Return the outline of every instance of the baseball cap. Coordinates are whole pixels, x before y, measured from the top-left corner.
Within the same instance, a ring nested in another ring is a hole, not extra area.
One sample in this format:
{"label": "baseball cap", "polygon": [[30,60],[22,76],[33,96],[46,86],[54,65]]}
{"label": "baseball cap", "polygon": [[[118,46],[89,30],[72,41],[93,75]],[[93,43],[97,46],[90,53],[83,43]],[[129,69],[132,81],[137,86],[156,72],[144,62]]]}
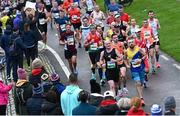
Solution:
{"label": "baseball cap", "polygon": [[105,92],[104,93],[104,97],[108,97],[109,96],[114,98],[115,97],[113,92],[111,91],[107,91]]}

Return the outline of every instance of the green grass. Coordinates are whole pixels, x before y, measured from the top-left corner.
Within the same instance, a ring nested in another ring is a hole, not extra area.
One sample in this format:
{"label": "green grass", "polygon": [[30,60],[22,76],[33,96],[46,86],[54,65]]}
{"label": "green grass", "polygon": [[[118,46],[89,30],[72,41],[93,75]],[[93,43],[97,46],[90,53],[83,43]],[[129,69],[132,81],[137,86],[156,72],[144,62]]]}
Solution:
{"label": "green grass", "polygon": [[[141,25],[142,20],[145,18],[147,18],[147,12],[150,10],[154,10],[156,14],[156,16],[159,20],[161,25],[161,29],[159,30],[160,40],[161,44],[160,49],[165,52],[171,56],[176,60],[179,62],[180,62],[180,30],[179,32],[180,26],[180,0],[134,0],[134,1],[131,6],[125,8],[125,12],[127,12],[131,17],[136,19],[139,25]],[[102,10],[104,10],[103,1],[105,0],[97,0],[97,1],[100,6]]]}

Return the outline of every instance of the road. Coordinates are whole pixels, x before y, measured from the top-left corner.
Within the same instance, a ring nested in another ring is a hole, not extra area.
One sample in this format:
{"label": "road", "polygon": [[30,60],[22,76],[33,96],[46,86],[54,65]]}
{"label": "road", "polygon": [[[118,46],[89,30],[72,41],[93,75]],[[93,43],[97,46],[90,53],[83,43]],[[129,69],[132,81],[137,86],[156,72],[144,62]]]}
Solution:
{"label": "road", "polygon": [[[180,114],[180,96],[179,98],[180,92],[180,85],[179,87],[180,79],[180,64],[179,64],[171,58],[165,54],[161,52],[160,61],[161,67],[162,68],[158,69],[157,74],[150,76],[150,81],[149,79],[148,85],[149,87],[143,90],[144,92],[144,96],[146,105],[144,109],[145,109],[146,112],[149,112],[152,104],[155,103],[162,105],[164,97],[169,96],[174,96],[176,100],[177,106],[177,113]],[[90,91],[90,86],[89,81],[91,76],[91,72],[90,67],[88,60],[88,56],[84,49],[85,48],[78,48],[78,52],[77,57],[78,58],[77,63],[78,70],[79,74],[78,77],[79,81],[79,86],[83,89]],[[48,45],[55,51],[56,51],[59,56],[62,60],[66,66],[62,66],[64,67],[68,66],[68,64],[64,57],[64,53],[63,46],[59,46],[58,40],[56,36],[56,30],[54,29],[50,29],[49,27],[48,40]],[[67,77],[61,66],[57,63],[57,59],[53,56],[54,52],[52,54],[49,50],[45,51],[47,55],[47,56],[52,64],[55,68],[56,72],[60,74],[61,78],[62,81],[67,84]],[[133,81],[131,80],[129,74],[128,77],[127,87],[130,93],[130,96],[137,96]],[[108,85],[106,83],[106,87],[102,87],[102,93],[106,90],[108,89]]]}

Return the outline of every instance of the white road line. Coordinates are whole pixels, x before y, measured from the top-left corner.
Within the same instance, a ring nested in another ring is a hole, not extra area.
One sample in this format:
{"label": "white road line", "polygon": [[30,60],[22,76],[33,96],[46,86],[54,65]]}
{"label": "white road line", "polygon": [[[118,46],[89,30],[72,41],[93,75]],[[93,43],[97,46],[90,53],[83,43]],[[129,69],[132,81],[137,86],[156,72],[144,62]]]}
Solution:
{"label": "white road line", "polygon": [[173,64],[173,66],[174,66],[178,69],[180,70],[180,66],[176,65],[178,64]]}
{"label": "white road line", "polygon": [[[68,69],[62,60],[57,52],[53,49],[47,45],[47,49],[54,55],[58,62],[60,66],[61,66],[67,77],[69,80],[69,77],[70,73]],[[41,42],[40,42],[41,44],[43,43]]]}
{"label": "white road line", "polygon": [[166,56],[162,55],[160,55],[161,57],[167,61],[169,61],[169,60]]}

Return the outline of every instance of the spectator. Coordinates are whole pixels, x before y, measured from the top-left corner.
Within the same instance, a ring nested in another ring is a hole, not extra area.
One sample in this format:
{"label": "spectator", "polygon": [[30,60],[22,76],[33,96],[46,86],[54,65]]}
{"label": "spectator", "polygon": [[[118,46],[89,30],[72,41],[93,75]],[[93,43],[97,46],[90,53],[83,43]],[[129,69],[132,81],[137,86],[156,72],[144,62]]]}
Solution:
{"label": "spectator", "polygon": [[12,29],[10,25],[7,25],[6,30],[5,29],[4,34],[1,38],[1,46],[5,52],[6,62],[6,73],[7,71],[6,75],[8,80],[11,80],[11,76],[10,78],[11,72],[11,66],[10,65],[12,61],[12,59],[9,55],[9,50],[10,44],[9,46],[12,32]]}
{"label": "spectator", "polygon": [[30,29],[30,27],[28,23],[25,23],[24,26],[24,32],[22,36],[23,41],[24,43],[27,47],[26,51],[25,49],[25,54],[27,61],[29,71],[30,69],[30,60],[34,61],[33,60],[35,59],[36,55],[34,51],[36,50],[36,43],[37,45],[36,41],[37,42],[36,38],[34,34]]}
{"label": "spectator", "polygon": [[22,21],[22,16],[20,12],[17,12],[16,15],[16,17],[13,21],[13,28],[15,28],[20,29],[20,28]]}
{"label": "spectator", "polygon": [[49,80],[49,75],[45,73],[41,76],[41,84],[45,93],[46,93],[51,89],[52,85],[52,84]]}
{"label": "spectator", "polygon": [[72,114],[73,115],[95,115],[96,107],[89,104],[88,102],[90,98],[89,99],[90,96],[88,92],[84,90],[82,90],[79,94],[78,101],[82,102],[78,105],[78,106],[73,109]]}
{"label": "spectator", "polygon": [[65,85],[64,85],[60,82],[60,78],[58,74],[55,73],[51,75],[50,79],[53,85],[52,86],[51,90],[55,91],[56,93],[56,97],[59,104],[60,102],[60,98],[61,94],[65,89],[66,88]]}
{"label": "spectator", "polygon": [[92,79],[90,81],[90,89],[91,91],[89,103],[94,106],[98,107],[103,99],[103,95],[101,95],[101,88],[99,84],[99,83],[96,82],[96,80]]}
{"label": "spectator", "polygon": [[18,115],[27,115],[27,110],[26,105],[27,99],[31,97],[32,95],[32,86],[27,80],[27,72],[24,70],[26,69],[18,68],[17,72],[18,76],[18,80],[16,84],[14,93],[15,105],[16,111]]}
{"label": "spectator", "polygon": [[59,103],[56,98],[56,93],[53,91],[49,91],[46,93],[45,100],[42,105],[42,115],[63,115],[62,111],[59,106]]}
{"label": "spectator", "polygon": [[0,76],[0,115],[6,115],[6,109],[8,102],[8,93],[12,88],[14,86],[14,82],[12,82],[8,85],[5,85],[3,82],[2,78]]}
{"label": "spectator", "polygon": [[79,93],[81,90],[77,84],[77,82],[78,80],[76,75],[72,73],[69,77],[69,83],[70,83],[62,93],[61,96],[61,104],[62,110],[64,115],[72,115],[72,111],[75,107],[79,105],[80,103],[77,98],[78,98]]}
{"label": "spectator", "polygon": [[173,96],[169,96],[165,99],[164,103],[165,109],[164,115],[176,115],[176,111],[175,113],[176,109],[176,102],[174,97]]}
{"label": "spectator", "polygon": [[161,106],[160,106],[157,104],[153,104],[151,108],[151,115],[154,116],[162,116],[162,111]]}
{"label": "spectator", "polygon": [[27,108],[28,115],[41,115],[42,109],[42,105],[45,99],[44,98],[43,93],[43,89],[39,83],[38,85],[34,86],[33,89],[33,96],[27,100],[26,106]]}
{"label": "spectator", "polygon": [[109,12],[114,12],[114,14],[117,14],[119,9],[120,8],[124,6],[118,4],[118,2],[117,4],[115,0],[111,0],[109,6],[108,4],[108,8]]}
{"label": "spectator", "polygon": [[104,94],[104,99],[101,103],[99,107],[97,108],[96,115],[115,115],[118,110],[120,110],[119,107],[118,107],[114,97],[114,93],[111,91],[106,91]]}
{"label": "spectator", "polygon": [[116,111],[116,115],[127,115],[127,113],[130,108],[130,99],[128,98],[124,98],[126,97],[122,98],[119,100],[118,100],[117,104],[120,110],[117,112]]}
{"label": "spectator", "polygon": [[42,61],[40,59],[36,58],[37,59],[33,60],[32,65],[32,70],[30,75],[29,76],[29,80],[31,84],[36,85],[39,83],[41,83],[41,76],[44,74],[48,74],[43,65]]}
{"label": "spectator", "polygon": [[146,116],[146,113],[143,111],[142,106],[141,99],[138,97],[133,97],[131,100],[131,107],[127,114],[127,116],[132,115],[141,115]]}

